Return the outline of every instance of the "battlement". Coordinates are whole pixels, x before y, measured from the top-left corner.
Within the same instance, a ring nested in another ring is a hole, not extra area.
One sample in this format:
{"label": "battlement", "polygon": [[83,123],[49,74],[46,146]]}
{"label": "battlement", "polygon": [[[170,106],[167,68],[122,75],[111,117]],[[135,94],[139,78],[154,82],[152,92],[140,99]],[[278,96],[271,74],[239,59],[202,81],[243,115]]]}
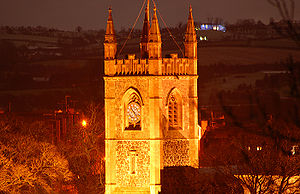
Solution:
{"label": "battlement", "polygon": [[[149,75],[149,68],[151,63],[151,59],[136,59],[134,55],[128,55],[128,59],[118,59],[106,60],[106,66],[108,66],[104,69],[106,70],[105,74],[108,75]],[[193,64],[190,59],[186,58],[178,58],[177,54],[171,54],[171,57],[169,58],[156,59],[155,62],[161,65],[161,75],[193,75],[197,73],[193,71]]]}
{"label": "battlement", "polygon": [[145,75],[149,73],[148,66],[149,64],[147,59],[118,59],[116,60],[115,61],[115,74],[120,75]]}
{"label": "battlement", "polygon": [[165,75],[185,75],[190,73],[189,70],[189,66],[188,59],[186,58],[178,58],[178,55],[176,54],[170,54],[171,58],[163,58],[162,61],[162,74]]}

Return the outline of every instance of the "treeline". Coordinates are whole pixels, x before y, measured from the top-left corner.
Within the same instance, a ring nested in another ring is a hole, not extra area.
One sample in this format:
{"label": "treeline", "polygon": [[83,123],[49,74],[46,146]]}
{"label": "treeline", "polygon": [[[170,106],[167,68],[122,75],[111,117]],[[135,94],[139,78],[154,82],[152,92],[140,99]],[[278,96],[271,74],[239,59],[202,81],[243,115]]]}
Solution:
{"label": "treeline", "polygon": [[85,116],[89,122],[87,126],[83,128],[79,123],[68,129],[67,136],[61,141],[54,145],[52,139],[56,134],[47,123],[45,120],[29,119],[11,114],[1,115],[0,120],[0,130],[1,134],[0,141],[0,192],[3,193],[104,193],[104,113],[100,105],[89,104],[85,112]]}

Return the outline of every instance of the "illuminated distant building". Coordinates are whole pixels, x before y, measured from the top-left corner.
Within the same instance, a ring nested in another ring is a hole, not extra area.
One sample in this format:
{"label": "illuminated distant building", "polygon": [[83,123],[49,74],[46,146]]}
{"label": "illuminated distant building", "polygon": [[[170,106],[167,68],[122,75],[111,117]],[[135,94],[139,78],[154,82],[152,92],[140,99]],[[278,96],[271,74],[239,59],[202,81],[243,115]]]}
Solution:
{"label": "illuminated distant building", "polygon": [[192,8],[190,8],[184,44],[185,50],[183,58],[179,58],[177,54],[171,54],[171,58],[162,58],[161,35],[155,5],[151,23],[149,19],[149,0],[145,12],[145,16],[140,45],[141,58],[136,58],[134,54],[128,55],[128,59],[116,59],[117,43],[114,29],[111,8],[109,12],[104,45],[105,93],[105,173],[105,193],[151,193],[155,194],[161,192],[161,171],[166,167],[176,167],[185,166],[198,167],[198,156],[199,138],[197,94],[197,44],[196,35],[192,13]]}
{"label": "illuminated distant building", "polygon": [[226,28],[224,25],[216,24],[212,24],[204,23],[206,24],[202,24],[199,26],[195,27],[195,29],[197,32],[197,37],[199,37],[198,40],[202,42],[205,41],[220,40],[224,39],[225,34],[226,30]]}
{"label": "illuminated distant building", "polygon": [[219,31],[226,32],[226,27],[224,25],[216,24],[201,24],[200,27],[197,27],[194,29],[203,31],[208,30]]}

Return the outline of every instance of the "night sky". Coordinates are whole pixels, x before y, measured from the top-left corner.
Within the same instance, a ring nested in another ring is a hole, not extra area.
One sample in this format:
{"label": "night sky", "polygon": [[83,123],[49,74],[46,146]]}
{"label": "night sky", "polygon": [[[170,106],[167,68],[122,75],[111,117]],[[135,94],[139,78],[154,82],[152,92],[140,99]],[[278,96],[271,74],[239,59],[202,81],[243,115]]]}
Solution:
{"label": "night sky", "polygon": [[[140,8],[144,0],[0,0],[0,25],[21,26],[35,26],[39,25],[67,30],[74,30],[76,26],[80,26],[84,29],[101,29],[105,28],[108,7],[111,3],[113,10],[113,16],[116,29],[127,28],[131,27],[137,16]],[[170,26],[174,26],[181,22],[186,22],[188,11],[188,4],[191,3],[193,7],[193,12],[195,21],[207,21],[207,17],[220,17],[231,23],[239,19],[246,19],[251,18],[268,23],[271,16],[276,19],[280,18],[277,9],[272,6],[265,0],[156,0],[158,8],[162,15],[166,23]],[[295,15],[295,19],[300,20],[300,2],[296,2]],[[135,28],[141,28],[142,24],[141,17]]]}

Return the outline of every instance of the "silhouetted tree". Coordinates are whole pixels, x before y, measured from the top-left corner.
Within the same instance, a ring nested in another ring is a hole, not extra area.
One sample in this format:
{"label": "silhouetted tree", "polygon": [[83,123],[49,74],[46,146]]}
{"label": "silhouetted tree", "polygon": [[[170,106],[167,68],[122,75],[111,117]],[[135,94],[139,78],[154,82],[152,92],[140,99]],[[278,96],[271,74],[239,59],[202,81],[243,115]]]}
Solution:
{"label": "silhouetted tree", "polygon": [[58,151],[55,146],[44,142],[36,141],[34,137],[27,135],[22,135],[15,127],[19,124],[11,123],[12,120],[0,120],[0,133],[1,131],[0,141],[0,192],[9,193],[49,193],[62,191],[64,185],[70,184],[73,177],[73,175],[69,170],[69,166],[68,162]]}
{"label": "silhouetted tree", "polygon": [[300,46],[300,34],[299,29],[296,24],[295,26],[294,19],[295,1],[293,0],[268,0],[269,3],[276,8],[280,14],[281,18],[282,16],[283,25],[275,24],[275,23],[271,21],[271,25],[272,25],[279,35],[290,38],[291,39],[296,43],[299,48]]}
{"label": "silhouetted tree", "polygon": [[79,33],[82,32],[82,27],[81,26],[77,26],[75,30],[77,30],[75,31]]}
{"label": "silhouetted tree", "polygon": [[[212,157],[212,161],[218,161],[217,165],[215,165],[216,169],[225,174],[234,174],[237,180],[237,183],[241,185],[252,193],[282,193],[291,192],[295,193],[299,192],[300,174],[300,154],[294,150],[300,146],[300,127],[299,122],[300,118],[299,111],[299,67],[293,62],[292,58],[288,58],[284,65],[289,68],[290,73],[286,75],[290,81],[285,83],[290,89],[290,95],[291,103],[288,107],[277,98],[268,100],[275,101],[271,103],[265,100],[266,95],[259,97],[258,93],[249,98],[250,104],[254,104],[258,108],[251,114],[256,115],[261,115],[260,119],[254,120],[240,120],[239,115],[227,106],[225,101],[226,95],[224,92],[219,95],[219,100],[227,119],[231,120],[232,126],[242,133],[238,136],[237,132],[231,140],[232,148],[238,153],[238,157],[233,162],[227,159],[233,157],[225,157],[224,161],[221,156],[216,157]],[[273,105],[270,107],[281,107],[277,113],[273,113],[272,110],[268,109],[267,102]],[[272,89],[266,89],[266,94],[272,92],[276,95]],[[239,92],[243,90],[246,86],[239,88]],[[220,155],[226,154],[225,150]],[[242,111],[254,111],[245,109]],[[221,161],[224,164],[219,167]]]}
{"label": "silhouetted tree", "polygon": [[75,183],[78,193],[104,193],[104,182],[105,184],[104,175],[105,171],[104,164],[104,113],[100,105],[96,105],[92,103],[87,108],[87,112],[86,116],[87,126],[77,126],[72,129],[66,142],[62,142],[59,146],[62,151],[67,158],[70,164],[70,170],[74,173],[76,178]]}

